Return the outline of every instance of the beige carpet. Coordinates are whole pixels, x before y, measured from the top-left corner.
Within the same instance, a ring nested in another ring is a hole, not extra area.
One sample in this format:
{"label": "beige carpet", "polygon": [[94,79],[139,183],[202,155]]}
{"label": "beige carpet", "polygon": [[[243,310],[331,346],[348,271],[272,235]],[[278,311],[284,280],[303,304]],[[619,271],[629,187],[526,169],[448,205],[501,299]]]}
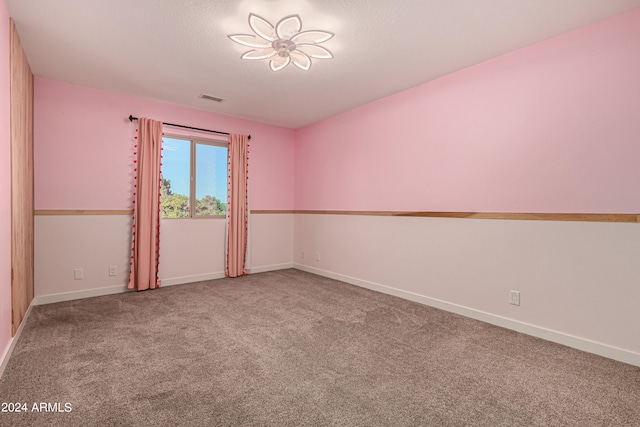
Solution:
{"label": "beige carpet", "polygon": [[[286,270],[227,279],[34,307],[0,382],[0,401],[27,403],[28,413],[0,413],[1,426],[468,426],[640,426],[640,368],[602,358],[446,312],[296,270]],[[33,412],[33,405],[42,403],[63,412]]]}

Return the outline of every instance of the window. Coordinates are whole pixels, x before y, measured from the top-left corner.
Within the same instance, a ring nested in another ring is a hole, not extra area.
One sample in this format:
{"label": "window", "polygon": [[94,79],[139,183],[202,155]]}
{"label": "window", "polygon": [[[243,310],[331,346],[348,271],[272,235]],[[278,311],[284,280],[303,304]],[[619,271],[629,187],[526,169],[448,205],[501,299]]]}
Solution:
{"label": "window", "polygon": [[226,216],[227,183],[227,144],[215,142],[164,136],[163,141],[163,151],[161,185],[161,210],[162,218],[186,218]]}

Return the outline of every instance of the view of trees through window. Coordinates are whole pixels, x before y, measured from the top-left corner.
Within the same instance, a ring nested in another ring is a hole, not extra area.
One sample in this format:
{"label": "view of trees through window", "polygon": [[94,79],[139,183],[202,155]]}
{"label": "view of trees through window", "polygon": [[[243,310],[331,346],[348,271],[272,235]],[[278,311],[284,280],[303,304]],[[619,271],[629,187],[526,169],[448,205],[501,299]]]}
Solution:
{"label": "view of trees through window", "polygon": [[193,216],[207,216],[226,215],[227,173],[227,147],[197,141],[168,137],[164,137],[163,142],[163,159],[161,187],[161,212],[162,218],[189,218]]}

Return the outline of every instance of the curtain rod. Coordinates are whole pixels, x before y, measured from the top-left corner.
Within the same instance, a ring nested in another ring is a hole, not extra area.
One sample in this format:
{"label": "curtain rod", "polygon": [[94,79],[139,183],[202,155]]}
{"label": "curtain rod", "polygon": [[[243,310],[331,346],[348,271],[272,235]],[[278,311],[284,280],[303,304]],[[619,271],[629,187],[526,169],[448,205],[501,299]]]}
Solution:
{"label": "curtain rod", "polygon": [[[227,132],[218,131],[200,128],[182,125],[164,122],[163,123],[164,125],[182,128],[194,130],[207,132],[225,135],[229,135],[229,133]],[[130,121],[138,120],[138,118],[133,116],[134,115],[130,115],[129,118]],[[252,135],[248,135],[248,139],[250,140]]]}

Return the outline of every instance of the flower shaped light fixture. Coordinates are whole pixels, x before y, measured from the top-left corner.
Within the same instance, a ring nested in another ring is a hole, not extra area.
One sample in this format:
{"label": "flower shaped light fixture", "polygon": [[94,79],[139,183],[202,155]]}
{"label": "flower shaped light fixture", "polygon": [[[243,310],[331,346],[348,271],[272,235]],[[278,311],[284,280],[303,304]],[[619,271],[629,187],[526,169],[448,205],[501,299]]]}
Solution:
{"label": "flower shaped light fixture", "polygon": [[235,42],[253,49],[244,53],[240,58],[257,60],[264,59],[269,59],[269,65],[272,71],[281,70],[291,63],[305,71],[309,70],[311,66],[311,58],[318,59],[329,59],[334,57],[329,50],[319,45],[333,37],[335,34],[326,31],[318,30],[301,31],[302,23],[299,15],[292,15],[284,17],[274,26],[265,19],[250,12],[248,22],[255,35],[245,34],[231,34],[227,36]]}

